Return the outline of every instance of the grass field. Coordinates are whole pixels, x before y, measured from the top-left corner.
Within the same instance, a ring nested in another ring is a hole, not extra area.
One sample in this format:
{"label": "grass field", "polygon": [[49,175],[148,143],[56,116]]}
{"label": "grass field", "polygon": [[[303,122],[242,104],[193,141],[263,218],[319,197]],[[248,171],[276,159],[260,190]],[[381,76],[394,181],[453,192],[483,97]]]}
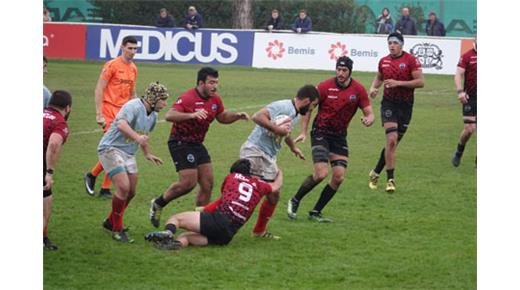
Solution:
{"label": "grass field", "polygon": [[[277,162],[284,171],[284,184],[279,205],[268,227],[274,233],[283,236],[281,241],[263,241],[254,239],[249,235],[256,219],[256,212],[227,247],[190,248],[182,251],[170,252],[159,251],[143,241],[143,235],[153,229],[148,219],[149,201],[167,188],[177,177],[166,144],[170,128],[170,123],[161,121],[151,135],[151,150],[166,162],[163,166],[155,166],[138,153],[139,178],[137,195],[125,213],[125,225],[130,226],[134,244],[124,245],[114,242],[100,225],[110,210],[111,201],[85,195],[81,177],[97,162],[96,147],[102,135],[95,122],[94,89],[102,63],[50,60],[49,73],[43,81],[51,90],[66,89],[74,95],[73,111],[69,120],[71,134],[63,150],[55,175],[53,214],[49,226],[49,237],[61,247],[57,252],[44,252],[44,288],[49,289],[366,289],[476,289],[476,170],[474,161],[476,154],[476,137],[469,142],[460,167],[455,169],[450,162],[462,126],[460,105],[454,94],[453,76],[425,75],[426,87],[417,91],[413,118],[407,134],[398,148],[396,170],[397,192],[393,195],[385,194],[383,187],[374,192],[368,188],[367,174],[376,162],[385,139],[379,116],[380,95],[373,103],[376,119],[374,126],[366,129],[359,120],[361,112],[354,118],[349,129],[350,162],[346,178],[335,197],[324,210],[324,214],[335,219],[333,224],[316,224],[306,220],[306,212],[312,208],[325,184],[321,184],[303,200],[298,221],[289,221],[286,216],[286,202],[312,170],[309,140],[300,145],[307,157],[307,161],[298,160],[284,146]],[[333,76],[333,72],[267,70],[233,67],[218,67],[220,74],[219,92],[227,109],[245,111],[251,114],[272,101],[292,97],[300,86],[307,83],[314,84]],[[228,126],[215,122],[210,128],[205,143],[212,157],[215,175],[215,188],[212,199],[218,197],[220,184],[230,165],[238,156],[239,148],[253,128],[253,122],[237,122]],[[137,63],[139,71],[137,87],[139,95],[150,81],[159,80],[169,88],[172,98],[168,100],[170,106],[179,94],[195,85],[196,72],[200,66],[143,64]],[[194,194],[191,193],[171,203],[163,212],[163,220],[171,214],[194,209]],[[368,88],[375,74],[354,72],[354,77]]]}

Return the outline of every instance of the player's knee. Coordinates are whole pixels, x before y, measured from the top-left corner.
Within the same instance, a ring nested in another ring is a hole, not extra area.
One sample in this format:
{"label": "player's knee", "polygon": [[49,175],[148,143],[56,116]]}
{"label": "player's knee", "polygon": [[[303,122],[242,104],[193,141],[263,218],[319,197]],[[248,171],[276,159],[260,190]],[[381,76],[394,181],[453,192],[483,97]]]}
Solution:
{"label": "player's knee", "polygon": [[188,192],[192,190],[196,186],[197,182],[198,181],[194,178],[187,178],[189,179],[185,179],[179,182],[181,188],[183,192]]}
{"label": "player's knee", "polygon": [[338,187],[344,180],[344,175],[342,174],[333,174],[331,182],[332,183]]}
{"label": "player's knee", "polygon": [[473,124],[467,124],[464,126],[464,130],[466,134],[471,135],[476,131],[476,126]]}
{"label": "player's knee", "polygon": [[324,180],[328,175],[328,171],[325,167],[325,169],[316,170],[313,177],[315,181],[316,182],[318,183]]}
{"label": "player's knee", "polygon": [[117,184],[116,185],[116,191],[120,193],[124,198],[128,197],[130,190],[130,185],[126,182],[121,182]]}

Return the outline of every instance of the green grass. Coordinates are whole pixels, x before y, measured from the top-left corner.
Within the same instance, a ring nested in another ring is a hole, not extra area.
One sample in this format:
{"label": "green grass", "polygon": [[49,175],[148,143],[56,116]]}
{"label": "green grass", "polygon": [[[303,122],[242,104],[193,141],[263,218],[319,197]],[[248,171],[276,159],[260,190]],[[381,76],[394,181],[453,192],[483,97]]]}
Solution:
{"label": "green grass", "polygon": [[[298,221],[289,221],[286,216],[286,202],[312,170],[309,139],[301,147],[309,160],[297,160],[284,146],[277,161],[285,174],[280,203],[269,225],[271,231],[282,236],[281,241],[258,241],[249,236],[256,219],[256,212],[227,247],[192,248],[175,252],[161,252],[145,243],[142,236],[153,229],[147,218],[149,201],[178,179],[166,145],[170,123],[160,122],[151,136],[151,150],[166,162],[163,166],[155,166],[138,153],[139,178],[137,195],[125,213],[125,222],[136,242],[130,245],[122,245],[112,241],[110,235],[102,230],[100,224],[110,210],[110,201],[86,196],[81,176],[97,162],[96,150],[101,134],[95,122],[94,87],[102,67],[102,63],[51,60],[45,82],[51,90],[66,89],[74,95],[73,111],[69,120],[71,135],[64,148],[56,170],[53,212],[49,227],[49,236],[61,247],[57,252],[44,252],[44,288],[49,289],[276,289],[401,289],[476,289],[476,172],[474,161],[476,154],[476,137],[469,142],[460,168],[453,168],[450,162],[462,126],[460,105],[455,96],[452,76],[426,75],[426,88],[417,90],[413,118],[407,134],[398,148],[396,170],[397,192],[393,195],[385,194],[383,187],[374,192],[368,189],[367,174],[376,162],[385,139],[378,112],[381,95],[373,104],[377,119],[373,127],[365,128],[359,120],[361,112],[354,118],[349,129],[350,162],[345,180],[337,194],[323,212],[335,220],[333,224],[315,224],[306,220],[306,212],[313,207],[325,183],[318,186],[301,203]],[[227,110],[243,110],[251,114],[272,101],[292,97],[300,86],[307,83],[315,84],[332,76],[334,72],[272,70],[231,67],[220,67],[219,91]],[[212,157],[215,175],[215,188],[212,199],[218,197],[220,185],[230,165],[238,156],[239,148],[253,128],[253,122],[239,122],[226,126],[216,122],[210,128],[205,143]],[[171,105],[179,94],[195,85],[196,72],[200,66],[178,65],[138,64],[138,94],[151,81],[159,80],[169,88],[172,98],[168,100]],[[191,193],[171,203],[163,212],[163,220],[171,214],[194,209],[194,194]],[[375,74],[355,72],[353,76],[368,88]]]}

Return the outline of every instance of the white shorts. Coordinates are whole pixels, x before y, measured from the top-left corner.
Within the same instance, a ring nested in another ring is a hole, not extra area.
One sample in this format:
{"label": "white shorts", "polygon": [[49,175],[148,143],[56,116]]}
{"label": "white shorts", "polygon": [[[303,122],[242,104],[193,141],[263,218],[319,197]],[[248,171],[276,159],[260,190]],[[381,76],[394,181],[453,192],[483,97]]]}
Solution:
{"label": "white shorts", "polygon": [[267,181],[271,181],[275,180],[278,170],[276,162],[276,158],[271,157],[253,144],[247,141],[240,147],[240,158],[248,159],[251,163],[251,174],[259,177],[263,180]]}
{"label": "white shorts", "polygon": [[128,154],[123,151],[113,147],[109,147],[109,148],[99,153],[98,152],[99,159],[105,171],[109,176],[111,178],[118,173],[125,172],[129,174],[137,174],[138,171],[135,156]]}

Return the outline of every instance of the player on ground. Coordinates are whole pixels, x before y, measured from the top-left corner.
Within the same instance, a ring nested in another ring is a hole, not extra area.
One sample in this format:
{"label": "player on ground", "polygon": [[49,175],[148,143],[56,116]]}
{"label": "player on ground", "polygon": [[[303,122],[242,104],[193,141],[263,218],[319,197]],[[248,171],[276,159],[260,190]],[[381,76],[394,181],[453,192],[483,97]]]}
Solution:
{"label": "player on ground", "polygon": [[210,156],[203,143],[206,134],[211,123],[214,119],[223,124],[229,124],[239,120],[249,120],[248,114],[244,112],[232,112],[226,111],[219,95],[216,94],[219,78],[218,71],[205,66],[198,71],[196,87],[182,94],[166,114],[166,120],[173,123],[168,143],[169,149],[179,177],[179,181],[172,183],[166,191],[151,201],[149,216],[151,222],[154,227],[159,227],[161,210],[171,201],[190,192],[199,183],[199,190],[196,197],[196,206],[203,206],[209,202],[213,185],[213,171]]}
{"label": "player on ground", "polygon": [[51,242],[47,235],[47,226],[50,218],[52,207],[52,196],[53,176],[62,146],[66,142],[69,132],[67,122],[66,122],[71,111],[72,101],[71,95],[65,91],[57,90],[52,94],[47,107],[43,111],[43,217],[44,221],[43,232],[43,238],[44,248],[51,250],[58,250],[57,246]]}
{"label": "player on ground", "polygon": [[[477,49],[476,38],[474,44],[474,48],[463,54],[458,62],[457,69],[454,79],[457,90],[458,98],[462,105],[462,110],[464,127],[459,138],[459,143],[452,159],[453,166],[458,167],[460,163],[466,144],[474,132],[476,132],[477,126]],[[462,80],[464,77],[464,84],[462,84]]]}
{"label": "player on ground", "polygon": [[[154,243],[157,248],[173,250],[189,246],[227,245],[242,226],[248,221],[256,206],[264,195],[273,202],[278,198],[272,193],[279,190],[282,183],[282,173],[277,174],[272,183],[266,183],[256,178],[251,175],[251,162],[246,159],[239,159],[232,166],[221,187],[221,197],[205,207],[203,212],[193,211],[180,213],[172,216],[166,223],[164,231],[150,233],[145,236],[146,240]],[[175,239],[174,235],[179,227],[187,231]]]}
{"label": "player on ground", "polygon": [[137,165],[135,157],[139,144],[143,151],[145,158],[156,164],[162,164],[162,160],[151,153],[148,134],[154,129],[157,119],[157,113],[167,105],[168,94],[166,87],[157,82],[148,86],[143,97],[129,101],[123,106],[108,130],[99,143],[98,150],[99,159],[107,173],[114,183],[116,191],[112,199],[112,210],[107,218],[103,223],[103,227],[112,231],[113,240],[132,243],[134,241],[127,235],[127,231],[123,229],[123,215],[125,209],[136,193],[137,175]]}
{"label": "player on ground", "polygon": [[[314,165],[314,173],[306,178],[296,193],[288,202],[287,214],[290,219],[296,219],[297,209],[302,199],[317,185],[328,176],[328,162],[332,166],[332,178],[322,191],[319,199],[309,214],[309,219],[318,222],[333,222],[322,215],[322,210],[333,197],[343,181],[346,171],[348,160],[347,127],[359,107],[362,111],[364,116],[360,121],[367,127],[373,123],[374,115],[365,88],[358,82],[351,77],[352,73],[353,62],[349,57],[343,56],[336,61],[336,76],[322,82],[318,85],[319,97],[320,98],[317,115],[313,123],[311,137],[312,154]],[[304,141],[306,137],[308,124],[311,116],[309,114],[302,118],[301,132],[295,141]]]}
{"label": "player on ground", "polygon": [[[107,62],[104,66],[96,85],[95,92],[96,120],[97,124],[101,126],[105,134],[106,133],[123,105],[131,99],[136,97],[135,88],[137,73],[137,68],[133,61],[135,55],[137,50],[137,39],[132,36],[127,36],[123,38],[121,46],[121,56]],[[91,170],[84,175],[84,181],[87,194],[92,196],[96,194],[94,190],[96,178],[103,170],[102,164],[99,160]],[[111,198],[112,194],[110,191],[111,181],[106,173],[98,196],[107,198]]]}
{"label": "player on ground", "polygon": [[370,90],[370,97],[375,98],[377,95],[379,87],[384,84],[383,98],[381,104],[381,117],[386,136],[386,142],[385,146],[382,150],[377,165],[369,174],[369,187],[372,189],[377,189],[377,183],[380,174],[386,164],[387,179],[386,192],[391,193],[395,192],[395,187],[394,172],[397,146],[408,128],[412,115],[415,88],[420,88],[424,87],[424,80],[420,62],[412,55],[403,50],[404,39],[402,35],[398,33],[391,33],[387,38],[390,54],[382,58],[379,62],[378,72],[372,83]]}
{"label": "player on ground", "polygon": [[[292,138],[289,134],[300,119],[300,115],[304,116],[316,106],[319,100],[319,93],[315,86],[311,85],[306,85],[299,89],[295,97],[291,99],[276,101],[268,105],[257,112],[252,116],[252,120],[257,124],[240,150],[240,158],[248,159],[251,163],[251,174],[267,182],[272,182],[275,178],[279,170],[276,163],[276,156],[281,148],[282,138],[293,153],[301,159],[305,160],[302,152],[295,144]],[[253,236],[278,239],[279,237],[266,231],[267,223],[273,214],[279,199],[280,191],[273,191],[274,199],[265,199],[260,208],[257,222],[253,230]],[[281,117],[288,117],[285,122],[282,121],[281,125],[276,125],[275,120]]]}

